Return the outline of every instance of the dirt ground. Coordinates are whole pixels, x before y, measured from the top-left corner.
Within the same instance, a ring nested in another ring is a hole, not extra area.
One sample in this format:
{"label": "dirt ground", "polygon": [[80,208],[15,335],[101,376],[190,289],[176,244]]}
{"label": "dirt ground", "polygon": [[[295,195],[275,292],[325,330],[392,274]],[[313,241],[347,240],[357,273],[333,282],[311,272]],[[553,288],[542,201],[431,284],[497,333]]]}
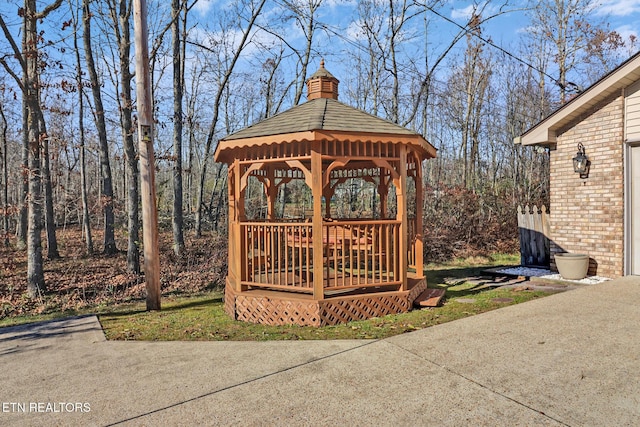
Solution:
{"label": "dirt ground", "polygon": [[[10,316],[45,313],[50,311],[79,309],[91,305],[110,304],[145,298],[144,276],[127,272],[126,255],[127,244],[125,230],[116,233],[118,253],[112,256],[102,255],[102,233],[97,230],[93,232],[94,254],[87,255],[84,245],[82,234],[78,227],[57,230],[58,245],[61,258],[52,260],[44,259],[46,291],[36,298],[29,298],[26,293],[27,281],[26,251],[17,250],[13,239],[11,247],[0,247],[0,319]],[[161,267],[161,285],[163,295],[200,292],[223,287],[227,264],[227,245],[225,236],[206,234],[199,240],[185,232],[186,253],[179,260],[174,254],[172,248],[172,235],[170,231],[161,231],[160,237]],[[46,257],[46,244],[43,253]],[[141,254],[141,270],[143,261]]]}

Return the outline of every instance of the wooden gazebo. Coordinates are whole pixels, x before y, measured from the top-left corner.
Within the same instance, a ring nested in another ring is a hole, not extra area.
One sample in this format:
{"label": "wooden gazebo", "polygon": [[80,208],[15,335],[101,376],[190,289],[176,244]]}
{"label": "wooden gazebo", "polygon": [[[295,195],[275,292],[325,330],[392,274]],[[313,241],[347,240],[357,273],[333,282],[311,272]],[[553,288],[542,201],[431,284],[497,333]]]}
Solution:
{"label": "wooden gazebo", "polygon": [[[216,149],[215,160],[228,163],[229,207],[229,267],[225,292],[225,311],[235,319],[265,324],[326,325],[408,311],[416,297],[427,288],[423,271],[422,222],[422,161],[436,156],[436,150],[421,135],[390,122],[338,102],[338,80],[329,73],[321,62],[320,69],[307,80],[308,101],[222,139]],[[377,190],[377,213],[370,218],[332,218],[332,200],[339,185],[356,178],[374,185]],[[276,201],[279,186],[299,179],[309,187],[313,206],[301,218],[277,218]],[[263,186],[267,202],[265,218],[247,218],[245,196],[249,179],[257,179]],[[395,188],[396,216],[388,217],[388,196]],[[412,200],[408,200],[410,187],[415,189]]]}

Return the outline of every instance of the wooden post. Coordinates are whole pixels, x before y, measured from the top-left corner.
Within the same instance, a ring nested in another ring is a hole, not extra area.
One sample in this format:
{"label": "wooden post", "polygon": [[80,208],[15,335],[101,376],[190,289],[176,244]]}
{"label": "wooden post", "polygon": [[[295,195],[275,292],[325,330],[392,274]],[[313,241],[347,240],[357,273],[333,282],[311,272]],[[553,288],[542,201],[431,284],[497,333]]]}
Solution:
{"label": "wooden post", "polygon": [[233,265],[237,278],[235,289],[237,293],[247,289],[241,285],[242,280],[246,280],[247,276],[246,265],[244,261],[248,255],[245,238],[241,225],[241,222],[245,220],[244,209],[245,202],[243,189],[242,191],[241,181],[243,173],[243,169],[240,164],[240,159],[235,157],[233,167],[234,178],[233,182],[234,204],[234,215],[233,222],[229,218],[229,228],[233,227],[235,243],[232,249],[230,246],[229,259],[229,263]]}
{"label": "wooden post", "polygon": [[239,237],[237,237],[236,222],[236,204],[235,185],[236,177],[235,173],[237,164],[235,162],[228,165],[228,222],[228,278],[231,285],[235,291],[240,291],[240,282],[239,273],[236,268],[236,263],[235,259],[236,255],[236,247],[239,243]]}
{"label": "wooden post", "polygon": [[138,132],[140,165],[144,255],[144,267],[147,293],[146,302],[146,310],[160,310],[161,306],[159,250],[158,227],[158,218],[155,193],[155,165],[153,145],[153,101],[151,95],[151,88],[149,64],[147,16],[147,9],[146,0],[133,0],[135,46],[136,74],[137,85],[136,89],[138,116]]}
{"label": "wooden post", "polygon": [[389,186],[388,177],[389,172],[384,169],[380,167],[379,178],[379,183],[377,189],[380,200],[379,206],[380,210],[380,219],[385,219],[387,214],[387,202]]}
{"label": "wooden post", "polygon": [[401,291],[408,291],[408,282],[407,278],[408,268],[408,241],[407,188],[407,148],[404,144],[399,147],[399,184],[396,189],[397,199],[397,220],[401,222],[400,227],[399,262],[401,285]]}
{"label": "wooden post", "polygon": [[274,167],[270,166],[267,169],[267,180],[268,184],[265,190],[267,198],[268,207],[267,214],[267,218],[273,222],[276,218],[276,213],[275,209],[278,189],[275,182],[275,172]]}
{"label": "wooden post", "polygon": [[323,239],[322,198],[323,173],[322,166],[322,161],[320,149],[320,144],[316,143],[312,149],[311,154],[311,165],[312,185],[313,207],[312,234],[314,241],[312,250],[313,258],[313,292],[314,300],[320,300],[324,299],[324,283],[323,254],[324,250]]}
{"label": "wooden post", "polygon": [[415,241],[414,245],[415,251],[415,261],[416,273],[418,277],[424,277],[424,266],[423,235],[424,231],[423,227],[423,183],[422,162],[417,155],[416,158],[416,172],[415,176],[416,198],[416,218]]}

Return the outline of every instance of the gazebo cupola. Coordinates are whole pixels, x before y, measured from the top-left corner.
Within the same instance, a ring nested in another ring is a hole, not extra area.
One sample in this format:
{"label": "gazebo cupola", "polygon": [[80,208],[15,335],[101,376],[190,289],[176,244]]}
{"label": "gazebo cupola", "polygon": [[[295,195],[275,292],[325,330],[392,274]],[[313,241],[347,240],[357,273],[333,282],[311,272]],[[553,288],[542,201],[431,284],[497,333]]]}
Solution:
{"label": "gazebo cupola", "polygon": [[307,99],[311,100],[319,98],[329,98],[337,100],[338,98],[338,87],[339,81],[329,72],[324,67],[324,60],[321,60],[320,67],[307,81]]}
{"label": "gazebo cupola", "polygon": [[[436,149],[417,133],[337,101],[339,81],[326,69],[322,60],[319,70],[307,80],[308,101],[221,139],[215,153],[215,160],[228,164],[229,206],[229,268],[225,290],[225,311],[235,319],[267,324],[326,325],[408,311],[414,301],[426,288],[423,266],[422,225],[422,161],[436,156]],[[346,188],[365,188],[372,203],[354,218],[345,214],[339,203]],[[293,210],[286,198],[278,199],[279,190],[292,181],[298,181],[298,188],[308,187],[311,209]],[[249,184],[262,186],[267,204],[266,214],[256,214],[246,201]]]}

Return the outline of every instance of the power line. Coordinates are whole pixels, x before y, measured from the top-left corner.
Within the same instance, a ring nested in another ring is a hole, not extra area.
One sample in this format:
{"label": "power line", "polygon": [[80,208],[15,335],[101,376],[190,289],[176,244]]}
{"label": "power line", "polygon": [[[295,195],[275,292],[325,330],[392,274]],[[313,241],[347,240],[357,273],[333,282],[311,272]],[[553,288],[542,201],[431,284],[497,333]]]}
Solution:
{"label": "power line", "polygon": [[[472,31],[467,26],[463,26],[439,12],[432,7],[425,4],[421,4],[414,0],[413,4],[418,7],[422,7],[445,21],[454,25],[466,33],[473,36],[518,62],[535,71],[547,77],[562,89],[577,93],[581,93],[583,89],[578,85],[572,82],[565,82],[564,84],[554,77],[543,70],[513,54],[502,47],[497,45],[490,40],[477,33]],[[360,43],[346,36],[342,33],[342,29],[332,25],[327,24],[319,20],[315,20],[319,27],[332,34],[342,40],[346,43],[366,53],[368,49]],[[306,18],[309,18],[309,14],[303,10],[297,11]],[[274,2],[283,7],[288,7],[277,0]]]}
{"label": "power line", "polygon": [[468,34],[477,38],[515,60],[540,73],[552,80],[557,85],[561,88],[571,90],[579,93],[583,90],[576,84],[571,82],[567,82],[564,84],[543,70],[540,69],[515,55],[503,48],[495,44],[489,39],[485,38],[476,32],[471,31],[468,27],[459,24],[453,20],[443,15],[429,6],[420,4],[414,1],[415,5],[423,7],[442,19],[456,26]]}

